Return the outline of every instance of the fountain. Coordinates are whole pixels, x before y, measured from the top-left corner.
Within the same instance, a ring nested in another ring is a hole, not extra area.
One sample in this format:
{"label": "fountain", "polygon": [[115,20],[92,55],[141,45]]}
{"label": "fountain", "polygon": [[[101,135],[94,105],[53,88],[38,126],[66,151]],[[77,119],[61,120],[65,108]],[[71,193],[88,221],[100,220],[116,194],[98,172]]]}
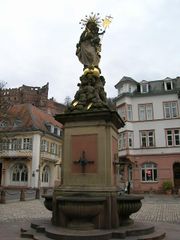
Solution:
{"label": "fountain", "polygon": [[52,239],[100,239],[127,238],[130,236],[149,234],[154,231],[154,226],[133,224],[133,219],[130,219],[130,215],[138,211],[141,208],[143,196],[127,195],[118,195],[118,189],[116,185],[116,174],[118,158],[118,129],[124,126],[124,122],[119,115],[108,106],[107,101],[106,94],[104,90],[105,80],[101,73],[99,66],[101,45],[100,38],[105,32],[106,28],[110,23],[113,17],[107,16],[103,21],[104,31],[100,32],[99,28],[101,23],[99,15],[92,13],[81,22],[85,28],[77,45],[76,55],[84,66],[83,74],[80,78],[79,88],[75,95],[74,99],[64,114],[57,115],[55,119],[64,125],[64,144],[62,168],[62,185],[54,189],[53,195],[44,195],[46,208],[52,212],[52,216],[51,223],[47,222],[33,222],[31,226],[39,232],[44,232],[46,236]]}

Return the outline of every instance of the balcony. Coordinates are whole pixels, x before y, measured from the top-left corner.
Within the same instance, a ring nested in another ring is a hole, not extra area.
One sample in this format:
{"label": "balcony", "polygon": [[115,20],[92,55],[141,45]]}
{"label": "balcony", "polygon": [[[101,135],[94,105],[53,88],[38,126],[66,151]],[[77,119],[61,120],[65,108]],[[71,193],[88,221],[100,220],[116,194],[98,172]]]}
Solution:
{"label": "balcony", "polygon": [[39,153],[41,154],[41,159],[44,159],[55,163],[59,161],[60,161],[60,156],[53,154],[49,152],[43,152]]}
{"label": "balcony", "polygon": [[21,149],[23,150],[1,150],[0,153],[1,157],[4,158],[19,158],[17,157],[22,158],[30,158],[28,157],[32,158],[32,150],[27,150]]}

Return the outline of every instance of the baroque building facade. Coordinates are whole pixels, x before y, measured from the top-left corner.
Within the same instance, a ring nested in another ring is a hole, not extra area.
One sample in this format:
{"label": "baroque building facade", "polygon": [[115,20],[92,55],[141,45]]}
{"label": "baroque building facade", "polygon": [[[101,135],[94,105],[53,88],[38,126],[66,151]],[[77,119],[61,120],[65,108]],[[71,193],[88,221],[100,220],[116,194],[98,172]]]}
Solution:
{"label": "baroque building facade", "polygon": [[0,116],[0,185],[3,187],[30,187],[34,188],[47,187],[52,187],[56,184],[61,184],[61,168],[60,168],[62,156],[62,125],[58,122],[50,115],[29,103],[23,104],[16,104],[10,107],[9,108],[6,113]]}
{"label": "baroque building facade", "polygon": [[167,78],[162,80],[150,81],[146,81],[144,80],[139,83],[130,77],[124,77],[114,86],[118,91],[118,95],[116,98],[116,107],[118,112],[126,123],[124,127],[120,129],[119,134],[119,162],[120,160],[119,173],[122,181],[131,183],[131,190],[134,192],[147,192],[151,191],[158,192],[162,192],[163,188],[162,187],[164,181],[171,181],[174,188],[176,190],[180,188],[180,77],[174,78],[175,79]]}

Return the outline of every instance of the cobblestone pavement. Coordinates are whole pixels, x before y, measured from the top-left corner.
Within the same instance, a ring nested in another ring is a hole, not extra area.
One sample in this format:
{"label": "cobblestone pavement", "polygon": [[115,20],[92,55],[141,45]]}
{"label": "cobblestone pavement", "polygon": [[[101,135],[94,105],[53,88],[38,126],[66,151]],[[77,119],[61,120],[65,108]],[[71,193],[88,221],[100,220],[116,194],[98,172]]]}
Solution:
{"label": "cobblestone pavement", "polygon": [[[134,219],[140,221],[157,222],[176,223],[180,223],[180,197],[175,196],[155,195],[145,195],[145,198],[142,202],[142,206],[140,210],[136,213],[131,216]],[[10,203],[4,204],[0,204],[0,222],[8,222],[12,220],[22,220],[39,219],[50,218],[52,213],[44,207],[43,200],[31,200],[33,201],[17,202]]]}
{"label": "cobblestone pavement", "polygon": [[180,222],[180,197],[178,196],[155,195],[145,195],[145,199],[142,202],[142,208],[136,213],[131,216],[134,219],[139,221],[152,222],[158,222],[175,223],[179,224]]}
{"label": "cobblestone pavement", "polygon": [[44,207],[43,200],[30,200],[32,201],[16,202],[4,204],[0,204],[0,222],[8,222],[14,220],[22,220],[39,219],[50,218],[51,216],[51,212]]}
{"label": "cobblestone pavement", "polygon": [[[141,222],[158,222],[155,224],[170,234],[170,238],[166,238],[168,239],[175,240],[180,239],[180,232],[179,228],[180,218],[180,197],[176,196],[154,195],[145,195],[145,197],[142,201],[142,208],[136,213],[131,216],[134,220]],[[43,200],[34,200],[22,202],[16,202],[4,204],[0,204],[0,240],[23,240],[19,236],[21,227],[29,228],[32,219],[51,219],[51,212],[44,207]]]}

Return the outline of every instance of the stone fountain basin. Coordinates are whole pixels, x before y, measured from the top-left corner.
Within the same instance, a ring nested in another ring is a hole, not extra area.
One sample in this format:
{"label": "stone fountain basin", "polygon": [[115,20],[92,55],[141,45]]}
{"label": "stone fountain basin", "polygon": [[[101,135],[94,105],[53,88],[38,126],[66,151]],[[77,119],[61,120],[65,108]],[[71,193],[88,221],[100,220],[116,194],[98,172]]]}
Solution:
{"label": "stone fountain basin", "polygon": [[61,196],[57,197],[57,202],[59,202],[59,209],[61,209],[64,214],[68,217],[76,217],[80,218],[89,217],[89,218],[93,217],[97,215],[102,211],[104,206],[104,201],[105,203],[106,199],[105,197],[87,196],[83,196],[79,195],[77,196]]}
{"label": "stone fountain basin", "polygon": [[128,225],[133,223],[133,221],[134,220],[130,219],[130,215],[136,212],[141,208],[142,204],[141,200],[145,197],[141,196],[133,195],[122,195],[117,197],[117,205],[119,220],[120,225]]}
{"label": "stone fountain basin", "polygon": [[[117,197],[118,211],[118,213],[123,215],[126,214],[127,216],[127,212],[131,214],[136,212],[140,209],[142,205],[141,201],[144,197],[143,196],[131,195],[121,195]],[[57,197],[57,201],[63,203],[67,203],[72,204],[72,203],[77,205],[79,203],[87,203],[87,205],[93,203],[101,203],[105,201],[107,199],[104,197],[95,197],[78,195],[76,196],[59,196]],[[41,196],[45,199],[44,202],[45,207],[49,210],[52,211],[53,194],[45,194]]]}
{"label": "stone fountain basin", "polygon": [[40,196],[45,199],[44,202],[45,207],[50,211],[52,211],[53,207],[53,195],[51,194],[44,194]]}
{"label": "stone fountain basin", "polygon": [[[86,196],[80,195],[74,196],[70,195],[72,196],[58,196],[56,199],[59,204],[59,208],[62,208],[62,211],[67,214],[72,216],[72,212],[76,215],[80,210],[81,214],[82,215],[86,215],[87,211],[87,207],[90,212],[90,215],[97,215],[100,210],[100,207],[102,210],[103,202],[107,201],[105,197],[98,197]],[[42,197],[43,198],[45,199],[44,202],[45,207],[49,210],[52,211],[53,207],[53,195],[49,194],[43,194]],[[83,214],[82,210],[82,207],[86,210]],[[70,214],[69,212],[69,208],[71,208]],[[76,210],[74,210],[72,211],[72,208]]]}
{"label": "stone fountain basin", "polygon": [[[95,228],[94,221],[98,222],[100,215],[102,220],[105,212],[106,212],[107,202],[107,196],[98,196],[82,194],[76,194],[72,195],[70,194],[68,195],[62,195],[56,197],[56,211],[57,219],[63,218],[63,226],[76,229],[80,226],[84,226],[84,228]],[[119,221],[119,226],[124,226],[129,225],[133,223],[133,221],[130,217],[130,215],[136,212],[140,209],[142,205],[141,201],[144,197],[139,195],[135,195],[129,194],[131,195],[124,195],[116,196],[117,206],[116,210]],[[53,195],[42,195],[43,198],[45,198],[44,204],[47,209],[52,211],[53,207]],[[59,224],[59,220],[55,220],[57,221],[57,225]]]}

